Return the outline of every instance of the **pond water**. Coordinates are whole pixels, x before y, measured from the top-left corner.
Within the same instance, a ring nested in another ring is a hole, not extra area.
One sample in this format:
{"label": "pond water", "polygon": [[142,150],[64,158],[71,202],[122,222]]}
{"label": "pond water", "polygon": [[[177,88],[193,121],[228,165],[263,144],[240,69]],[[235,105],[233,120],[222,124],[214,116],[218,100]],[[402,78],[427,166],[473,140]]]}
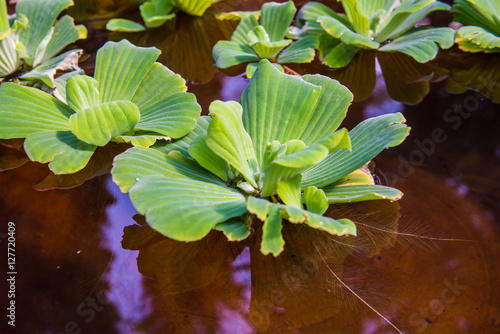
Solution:
{"label": "pond water", "polygon": [[[383,59],[374,54],[361,54],[353,65],[341,72],[332,72],[316,64],[292,68],[301,73],[319,71],[337,78],[356,92],[359,101],[354,102],[343,125],[349,129],[366,118],[386,113],[402,112],[412,128],[410,136],[399,146],[383,152],[376,158],[372,167],[381,184],[398,187],[406,195],[397,203],[382,201],[331,206],[330,213],[336,216],[340,213],[360,223],[358,238],[332,238],[302,226],[284,226],[285,250],[279,257],[263,256],[259,250],[259,231],[242,243],[230,243],[220,232],[213,232],[199,242],[181,243],[163,237],[149,228],[108,175],[113,157],[127,147],[111,145],[102,150],[85,171],[69,178],[51,175],[46,165],[28,162],[17,141],[4,141],[0,149],[0,214],[2,218],[1,247],[6,250],[7,222],[16,223],[16,328],[9,327],[2,321],[2,333],[362,333],[500,333],[500,268],[497,261],[500,251],[500,120],[499,99],[500,56],[467,56],[454,49],[442,54],[431,67],[417,67],[406,59]],[[222,23],[207,15],[202,18],[180,17],[170,26],[138,34],[108,34],[103,28],[106,21],[72,14],[89,25],[89,39],[78,43],[89,54],[82,67],[91,75],[96,50],[108,40],[127,38],[138,45],[154,45],[162,50],[161,62],[190,80],[189,91],[196,94],[205,115],[212,100],[237,100],[248,81],[240,75],[230,77],[212,66],[211,47],[218,39],[228,38],[235,25],[231,22]],[[243,1],[244,9],[259,9],[259,1]],[[435,17],[436,22],[446,21],[446,17]],[[2,292],[8,288],[3,278]],[[225,4],[231,9],[242,7]]]}

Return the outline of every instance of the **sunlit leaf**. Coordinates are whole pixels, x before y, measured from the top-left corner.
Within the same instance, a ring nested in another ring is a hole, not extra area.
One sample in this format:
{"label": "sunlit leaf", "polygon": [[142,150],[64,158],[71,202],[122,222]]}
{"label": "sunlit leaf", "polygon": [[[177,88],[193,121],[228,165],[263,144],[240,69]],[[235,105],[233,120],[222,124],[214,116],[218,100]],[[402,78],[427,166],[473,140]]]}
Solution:
{"label": "sunlit leaf", "polygon": [[[480,51],[489,53],[492,52],[500,52],[500,35],[495,35],[491,33],[483,28],[475,26],[465,26],[460,28],[457,32],[457,42],[461,50],[471,52],[476,52]],[[499,18],[500,21],[500,15]]]}
{"label": "sunlit leaf", "polygon": [[380,44],[361,34],[354,32],[347,27],[343,23],[332,17],[326,16],[320,18],[319,16],[318,21],[326,32],[330,35],[335,38],[339,38],[343,43],[357,47],[361,48],[370,49],[377,49]]}
{"label": "sunlit leaf", "polygon": [[227,238],[231,241],[240,241],[248,237],[251,232],[246,224],[238,220],[229,220],[229,221],[217,224],[214,226],[214,230],[222,231]]}
{"label": "sunlit leaf", "polygon": [[271,253],[275,256],[277,256],[283,251],[285,243],[281,233],[282,228],[282,224],[279,206],[271,205],[270,204],[268,214],[264,222],[262,229],[262,237],[261,250],[262,254],[267,255]]}
{"label": "sunlit leaf", "polygon": [[288,205],[293,207],[302,208],[301,199],[301,177],[300,173],[292,178],[285,181],[282,181],[277,184],[277,193],[284,204]]}
{"label": "sunlit leaf", "polygon": [[175,14],[169,14],[173,8],[173,4],[171,0],[151,0],[150,2],[146,2],[140,5],[140,9],[141,15],[144,21],[145,21],[146,27],[151,28],[158,27],[164,24],[166,21],[175,17]]}
{"label": "sunlit leaf", "polygon": [[211,118],[208,116],[202,116],[197,118],[197,123],[195,128],[185,136],[177,140],[173,140],[172,142],[168,143],[159,143],[154,146],[154,148],[160,151],[168,153],[173,150],[176,150],[188,157],[190,156],[188,150],[192,142],[196,137],[206,135]]}
{"label": "sunlit leaf", "polygon": [[216,175],[224,181],[228,181],[234,177],[231,172],[231,168],[227,161],[222,158],[213,152],[206,143],[207,135],[200,135],[193,139],[190,146],[188,151],[190,156],[194,158],[202,167]]}
{"label": "sunlit leaf", "polygon": [[130,20],[118,18],[116,18],[108,21],[106,25],[106,29],[111,31],[128,32],[135,32],[144,31],[146,28],[142,25],[136,22]]}
{"label": "sunlit leaf", "polygon": [[173,0],[174,6],[180,10],[190,15],[199,16],[203,15],[208,8],[214,3],[214,0]]}
{"label": "sunlit leaf", "polygon": [[315,50],[318,46],[318,41],[314,38],[302,38],[292,44],[281,52],[278,56],[278,63],[307,63],[313,61],[315,54]]}
{"label": "sunlit leaf", "polygon": [[187,241],[199,240],[208,234],[215,225],[242,214],[246,212],[246,201],[244,196],[238,192],[227,187],[185,178],[169,178],[159,175],[151,175],[141,178],[130,190],[130,198],[138,212],[145,215],[149,225],[164,235],[176,240]]}
{"label": "sunlit leaf", "polygon": [[65,88],[66,90],[66,98],[67,102],[71,109],[77,112],[95,106],[99,104],[99,93],[97,90],[97,81],[93,78],[86,76],[82,75],[78,75],[68,80]]}
{"label": "sunlit leaf", "polygon": [[265,3],[262,7],[261,17],[260,22],[261,24],[269,35],[270,41],[279,41],[283,39],[287,31],[288,27],[291,23],[296,11],[293,1],[288,1],[284,3],[279,3],[273,2]]}
{"label": "sunlit leaf", "polygon": [[207,136],[206,143],[210,149],[226,161],[243,175],[247,181],[251,183],[253,187],[257,187],[255,180],[254,173],[258,172],[258,166],[253,145],[250,136],[246,133],[241,120],[242,112],[242,108],[240,104],[233,101],[227,102],[215,101],[209,106],[210,114],[213,118],[210,123]]}
{"label": "sunlit leaf", "polygon": [[328,208],[328,200],[326,196],[324,191],[313,186],[311,186],[304,189],[302,197],[302,202],[305,204],[308,211],[321,215],[325,213]]}

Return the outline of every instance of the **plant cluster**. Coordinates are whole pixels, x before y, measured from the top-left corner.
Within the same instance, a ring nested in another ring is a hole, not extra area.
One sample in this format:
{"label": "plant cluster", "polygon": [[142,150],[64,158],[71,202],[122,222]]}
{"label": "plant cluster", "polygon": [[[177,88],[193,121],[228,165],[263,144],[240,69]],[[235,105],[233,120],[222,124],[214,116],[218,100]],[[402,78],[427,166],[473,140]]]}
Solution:
{"label": "plant cluster", "polygon": [[500,52],[500,2],[493,0],[456,0],[453,9],[456,21],[465,25],[457,31],[456,42],[461,50],[469,52],[476,52],[495,53]]}
{"label": "plant cluster", "polygon": [[194,95],[186,92],[185,80],[155,61],[161,52],[155,48],[139,48],[124,40],[118,43],[108,42],[98,51],[97,55],[94,78],[84,75],[69,76],[63,85],[64,89],[60,92],[65,98],[64,102],[40,90],[11,83],[5,83],[0,86],[0,120],[0,139],[25,138],[24,149],[31,160],[43,163],[50,162],[49,167],[55,174],[65,174],[74,173],[84,168],[98,146],[105,146],[109,141],[128,142],[140,146],[149,146],[155,143],[157,139],[181,138],[194,128],[201,109]]}
{"label": "plant cluster", "polygon": [[162,26],[167,21],[174,18],[176,15],[174,11],[178,10],[193,16],[202,16],[209,7],[214,3],[221,0],[146,0],[140,6],[140,12],[146,27],[136,22],[125,19],[113,19],[109,21],[106,27],[108,30],[115,31],[133,32],[146,30],[146,28],[153,28]]}
{"label": "plant cluster", "polygon": [[72,18],[66,15],[57,20],[57,18],[62,11],[73,4],[73,0],[52,0],[48,1],[30,0],[21,0],[17,2],[15,15],[7,16],[6,0],[0,0],[0,82],[8,78],[17,77],[23,82],[29,84],[40,82],[51,88],[55,88],[54,76],[57,70],[67,71],[72,70],[79,70],[78,60],[82,50],[71,50],[57,56],[65,47],[79,39],[86,38],[87,31],[83,25],[75,26]]}
{"label": "plant cluster", "polygon": [[124,192],[129,192],[132,203],[154,229],[175,240],[192,241],[201,239],[213,229],[223,231],[230,240],[241,240],[249,236],[254,216],[263,222],[261,252],[277,256],[283,250],[284,241],[281,235],[282,218],[294,223],[302,223],[335,235],[356,235],[355,223],[347,219],[336,219],[323,216],[329,204],[379,199],[398,200],[402,195],[399,190],[374,184],[373,178],[364,166],[383,149],[397,145],[407,136],[409,131],[401,114],[391,114],[366,120],[349,132],[345,129],[338,129],[352,100],[352,94],[336,81],[320,75],[294,76],[283,74],[267,60],[262,61],[243,94],[240,103],[215,101],[210,106],[210,117],[199,117],[197,128],[187,136],[172,143],[154,148],[133,148],[116,157],[112,173],[114,180]]}

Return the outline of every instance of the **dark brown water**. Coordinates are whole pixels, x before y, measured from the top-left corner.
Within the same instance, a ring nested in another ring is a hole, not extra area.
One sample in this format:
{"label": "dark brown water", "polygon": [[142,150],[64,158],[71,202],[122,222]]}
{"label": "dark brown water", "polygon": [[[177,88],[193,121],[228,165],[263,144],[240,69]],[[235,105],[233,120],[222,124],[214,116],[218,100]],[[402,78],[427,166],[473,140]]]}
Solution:
{"label": "dark brown water", "polygon": [[[112,182],[108,173],[112,158],[127,147],[111,145],[102,150],[85,171],[69,178],[51,175],[45,165],[28,162],[17,141],[10,141],[0,148],[0,202],[2,262],[6,268],[7,222],[15,223],[16,285],[16,327],[7,326],[7,281],[2,278],[2,333],[357,333],[372,334],[396,332],[373,308],[405,333],[500,333],[500,269],[498,263],[500,252],[500,107],[482,95],[466,88],[482,89],[491,99],[497,97],[500,56],[471,56],[452,50],[441,55],[433,67],[417,68],[403,59],[398,71],[388,67],[397,61],[383,58],[373,75],[362,61],[375,58],[375,54],[360,54],[360,62],[341,73],[320,69],[364,93],[372,88],[364,78],[373,76],[374,91],[367,99],[353,103],[344,124],[349,129],[365,118],[397,111],[403,112],[412,129],[411,134],[401,146],[383,152],[375,161],[375,171],[381,182],[401,189],[406,194],[397,204],[383,201],[331,206],[330,213],[347,215],[361,224],[358,238],[333,238],[302,226],[285,225],[286,250],[277,259],[259,252],[259,231],[243,243],[231,243],[216,231],[197,243],[181,243],[164,238],[147,227],[128,200]],[[218,22],[211,17],[195,18],[180,16],[173,26],[138,34],[111,34],[108,39],[128,38],[139,45],[155,45],[162,48],[161,62],[190,79],[189,90],[195,93],[205,113],[213,99],[237,100],[248,81],[240,76],[230,77],[212,67],[211,46],[216,40],[229,37],[234,25]],[[91,19],[89,40],[81,43],[90,56],[84,64],[87,74],[91,74],[95,51],[108,40],[102,20]],[[416,70],[428,79],[445,79],[434,83],[415,79]],[[391,98],[388,94],[400,100],[420,102],[409,107]],[[294,69],[305,72],[321,68],[315,65]],[[249,10],[259,8],[259,4],[248,1]]]}

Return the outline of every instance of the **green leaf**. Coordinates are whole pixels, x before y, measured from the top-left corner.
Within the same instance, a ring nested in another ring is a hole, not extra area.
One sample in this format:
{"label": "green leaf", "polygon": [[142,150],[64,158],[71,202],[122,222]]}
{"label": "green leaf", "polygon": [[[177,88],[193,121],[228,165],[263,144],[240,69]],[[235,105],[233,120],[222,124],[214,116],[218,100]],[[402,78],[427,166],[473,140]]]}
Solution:
{"label": "green leaf", "polygon": [[195,128],[196,124],[196,118],[200,115],[201,109],[200,105],[197,103],[195,95],[191,93],[179,92],[140,109],[140,119],[136,126],[136,130],[154,131],[160,134],[174,138],[179,138],[185,135]]}
{"label": "green leaf", "polygon": [[14,31],[4,38],[0,40],[0,83],[2,78],[9,75],[13,73],[20,67],[21,63],[21,59],[18,53],[17,44],[17,35]]}
{"label": "green leaf", "polygon": [[338,20],[332,17],[326,16],[318,17],[318,21],[323,29],[330,35],[335,38],[340,39],[343,43],[354,46],[359,48],[368,49],[377,49],[380,44],[358,33],[351,31],[348,27]]}
{"label": "green leaf", "polygon": [[0,118],[0,138],[4,139],[17,138],[25,138],[30,134],[35,132],[47,130],[69,130],[69,119],[72,113],[68,106],[50,95],[38,89],[25,87],[12,83],[5,83],[0,86]]}
{"label": "green leaf", "polygon": [[368,17],[366,16],[357,0],[341,0],[344,9],[346,13],[347,18],[352,24],[355,32],[361,35],[366,37],[370,37],[370,23]]}
{"label": "green leaf", "polygon": [[451,7],[443,2],[432,0],[407,0],[394,10],[386,20],[380,24],[375,40],[380,43],[387,40],[393,40],[404,34],[409,30],[413,28],[416,24],[430,13],[434,11],[441,10],[448,11]]}
{"label": "green leaf", "polygon": [[[450,48],[454,44],[455,32],[452,28],[429,28],[427,29],[420,29],[410,32],[379,48],[380,51],[389,52],[402,52],[412,57],[420,63],[425,63],[435,58],[439,50],[439,46],[444,49]],[[499,40],[499,47],[500,45],[500,38]]]}
{"label": "green leaf", "polygon": [[96,149],[96,146],[85,143],[76,138],[70,131],[50,130],[46,130],[33,133],[27,136],[24,145],[25,152],[31,160],[43,163],[49,162],[49,168],[56,174],[68,174],[77,172],[85,167]]}
{"label": "green leaf", "polygon": [[308,37],[298,40],[283,50],[279,55],[277,61],[280,63],[309,63],[313,61],[315,56],[315,50],[318,46],[318,42],[316,38]]}
{"label": "green leaf", "polygon": [[192,156],[202,167],[216,175],[220,178],[226,182],[234,177],[232,174],[230,166],[227,162],[216,154],[210,149],[206,143],[207,135],[200,135],[193,139],[190,146],[188,151],[190,156]]}
{"label": "green leaf", "polygon": [[198,240],[206,236],[215,225],[247,212],[245,197],[237,191],[227,187],[185,178],[170,178],[160,175],[151,175],[141,178],[130,190],[130,198],[138,212],[146,216],[147,223],[157,231],[170,238],[181,241],[191,241]]}
{"label": "green leaf", "polygon": [[[259,63],[255,63],[255,62],[253,63],[249,63],[246,68],[246,77],[250,79],[254,74],[259,66]],[[271,63],[272,65],[282,73],[284,73],[285,72],[283,67],[280,64],[276,63]]]}
{"label": "green leaf", "polygon": [[113,42],[108,42],[97,52],[95,72],[94,78],[98,81],[98,90],[100,93],[100,103],[122,100],[131,100],[142,81],[146,76],[160,54],[159,50],[155,48],[146,48],[136,47],[126,40],[123,40],[117,43]]}
{"label": "green leaf", "polygon": [[[257,71],[242,95],[241,102],[244,110],[243,119],[244,127],[250,136],[255,148],[257,160],[262,165],[263,157],[269,143],[275,140],[285,143],[293,139],[302,139],[302,134],[319,123],[327,123],[329,119],[321,119],[315,115],[315,107],[322,92],[322,87],[311,84],[296,76],[284,75],[267,60],[262,60]],[[298,120],[308,120],[308,122],[296,121]]]}
{"label": "green leaf", "polygon": [[113,180],[120,188],[124,192],[128,192],[131,187],[142,177],[150,175],[163,175],[168,177],[192,179],[202,182],[224,185],[224,183],[214,175],[206,171],[195,161],[186,157],[177,151],[173,151],[167,154],[150,148],[134,147],[117,156],[114,160],[112,172]]}
{"label": "green leaf", "polygon": [[370,18],[376,14],[381,10],[388,12],[396,4],[397,0],[358,0],[359,7],[361,8],[362,12],[366,17]]}
{"label": "green leaf", "polygon": [[66,102],[66,95],[67,81],[75,76],[81,76],[85,75],[84,71],[82,70],[77,70],[79,71],[74,71],[62,74],[55,79],[54,80],[55,90],[53,91],[53,95],[58,99],[64,102]]}
{"label": "green leaf", "polygon": [[158,140],[162,140],[167,141],[171,139],[169,138],[153,132],[141,131],[140,132],[136,132],[132,135],[125,135],[114,137],[112,140],[119,143],[123,142],[130,143],[134,146],[149,147],[155,144]]}
{"label": "green leaf", "polygon": [[173,0],[174,6],[183,12],[188,14],[191,15],[198,16],[202,16],[205,12],[214,2],[214,0]]}
{"label": "green leaf", "polygon": [[49,59],[32,70],[20,76],[19,78],[25,80],[29,80],[33,81],[38,80],[42,81],[44,84],[51,88],[55,88],[54,78],[58,70],[59,71],[66,71],[81,70],[78,66],[78,61],[83,51],[79,49],[75,50],[71,50],[56,57]]}
{"label": "green leaf", "polygon": [[73,18],[65,15],[58,21],[54,27],[50,40],[44,52],[40,63],[44,63],[49,59],[53,57],[64,49],[68,45],[78,40],[80,36],[79,30],[75,27]]}
{"label": "green leaf", "polygon": [[99,93],[97,89],[98,84],[96,80],[88,76],[84,75],[78,75],[74,77],[69,79],[66,84],[66,99],[69,106],[76,112],[95,106],[99,104]]}
{"label": "green leaf", "polygon": [[301,209],[284,205],[282,205],[283,212],[284,210],[288,216],[288,220],[293,223],[304,223],[308,225],[313,228],[320,230],[325,231],[333,235],[340,235],[338,236],[347,235],[356,235],[356,226],[351,220],[347,219],[335,219],[323,216]]}
{"label": "green leaf", "polygon": [[319,49],[322,63],[332,68],[341,68],[347,66],[351,61],[353,57],[357,54],[360,49],[356,46],[345,44],[338,40],[327,34],[324,34],[319,37]]}
{"label": "green leaf", "polygon": [[140,8],[141,15],[144,21],[145,21],[146,27],[151,28],[162,26],[166,21],[175,17],[175,14],[168,14],[172,11],[173,7],[172,1],[160,0],[151,0],[151,2],[146,2],[141,5]]}
{"label": "green leaf", "polygon": [[302,186],[305,187],[310,186],[323,187],[332,183],[361,167],[386,148],[399,145],[408,135],[410,129],[404,124],[405,118],[399,113],[395,113],[367,119],[355,127],[349,134],[351,141],[351,152],[344,150],[340,150],[332,153],[320,163],[315,165],[304,172]]}
{"label": "green leaf", "polygon": [[136,22],[130,20],[118,18],[116,18],[108,21],[106,25],[106,29],[111,31],[122,32],[137,32],[146,30],[146,28],[142,25]]}
{"label": "green leaf", "polygon": [[299,27],[303,26],[305,22],[312,23],[316,23],[318,18],[322,16],[328,16],[333,18],[337,20],[349,28],[353,28],[350,22],[349,22],[344,14],[338,14],[334,11],[323,4],[316,2],[308,2],[302,7],[297,15],[297,20]]}
{"label": "green leaf", "polygon": [[475,1],[467,0],[456,0],[452,10],[454,14],[455,21],[466,25],[470,25],[484,28],[488,31],[495,34],[496,36],[500,36],[500,7],[497,1],[473,0]]}
{"label": "green leaf", "polygon": [[135,103],[142,112],[142,110],[159,101],[166,99],[173,94],[187,91],[187,87],[184,80],[180,75],[176,74],[165,66],[159,63],[154,63],[153,65],[140,84],[135,93],[131,101]]}
{"label": "green leaf", "polygon": [[391,201],[399,200],[402,196],[402,192],[397,189],[389,187],[377,185],[338,185],[334,184],[323,188],[329,203],[344,203],[364,201],[370,200],[387,199]]}
{"label": "green leaf", "polygon": [[305,188],[302,197],[302,202],[305,204],[308,211],[321,215],[323,215],[326,211],[328,209],[329,203],[324,191],[313,186]]}
{"label": "green leaf", "polygon": [[218,68],[227,68],[239,64],[247,62],[259,61],[260,59],[253,49],[249,46],[244,44],[240,44],[232,41],[218,41],[213,49],[213,56],[215,61]]}
{"label": "green leaf", "polygon": [[230,220],[225,222],[214,225],[214,230],[222,231],[229,241],[240,241],[247,238],[250,234],[250,230],[246,224],[238,220]]}
{"label": "green leaf", "polygon": [[500,52],[500,37],[493,34],[480,27],[472,26],[465,26],[460,28],[457,32],[457,38],[456,42],[458,43],[460,49],[464,51],[473,52],[481,51],[484,52]]}
{"label": "green leaf", "polygon": [[302,178],[300,174],[299,174],[288,180],[279,182],[277,185],[277,194],[285,204],[294,207],[302,209],[301,198],[301,180]]}
{"label": "green leaf", "polygon": [[292,21],[296,11],[293,1],[288,1],[284,3],[280,3],[272,2],[263,4],[261,12],[261,17],[260,22],[263,27],[268,34],[271,42],[282,41]]}
{"label": "green leaf", "polygon": [[7,16],[8,14],[7,10],[6,1],[1,0],[3,1],[0,1],[0,41],[7,36],[10,32],[10,26],[9,21]]}
{"label": "green leaf", "polygon": [[342,129],[306,148],[304,143],[297,140],[288,141],[286,154],[275,160],[264,170],[264,174],[262,178],[262,187],[261,191],[263,197],[269,196],[275,193],[278,185],[282,180],[286,181],[301,173],[309,167],[317,164],[327,157],[329,153],[336,149],[350,149],[350,143],[347,130]]}
{"label": "green leaf", "polygon": [[191,144],[192,140],[199,136],[206,135],[211,118],[208,116],[201,116],[197,118],[197,124],[195,128],[189,133],[185,136],[179,139],[166,144],[157,144],[153,147],[160,151],[167,153],[173,150],[176,150],[188,157],[190,156],[188,150]]}
{"label": "green leaf", "polygon": [[209,106],[210,115],[213,117],[208,128],[208,132],[206,142],[210,149],[225,160],[245,177],[246,181],[256,188],[257,186],[254,175],[258,170],[258,166],[252,141],[250,137],[245,130],[241,118],[243,109],[239,103],[232,101],[227,102],[215,101]]}
{"label": "green leaf", "polygon": [[269,206],[269,211],[268,215],[264,221],[262,229],[262,236],[261,251],[263,255],[273,254],[276,258],[284,249],[285,242],[281,234],[282,226],[280,211],[279,207],[275,205]]}
{"label": "green leaf", "polygon": [[26,29],[20,36],[20,42],[25,48],[26,55],[24,58],[26,62],[29,66],[33,66],[35,62],[36,53],[40,54],[40,49],[45,39],[48,44],[49,43],[52,28],[59,14],[66,8],[73,4],[73,0],[53,0],[49,1],[29,0],[21,0],[16,5],[16,14],[21,14],[27,17],[29,23],[26,28]]}
{"label": "green leaf", "polygon": [[258,19],[259,15],[257,14],[251,14],[244,17],[239,24],[233,33],[231,37],[231,41],[239,44],[248,45],[250,41],[247,34],[259,25]]}
{"label": "green leaf", "polygon": [[136,105],[129,101],[113,101],[99,104],[80,111],[72,115],[69,120],[70,128],[77,138],[89,144],[100,146],[104,146],[114,137],[132,132],[140,118],[140,114]]}
{"label": "green leaf", "polygon": [[267,200],[250,196],[247,200],[247,210],[251,213],[256,215],[259,220],[263,221],[267,218],[269,210],[269,207],[273,204],[268,201]]}

